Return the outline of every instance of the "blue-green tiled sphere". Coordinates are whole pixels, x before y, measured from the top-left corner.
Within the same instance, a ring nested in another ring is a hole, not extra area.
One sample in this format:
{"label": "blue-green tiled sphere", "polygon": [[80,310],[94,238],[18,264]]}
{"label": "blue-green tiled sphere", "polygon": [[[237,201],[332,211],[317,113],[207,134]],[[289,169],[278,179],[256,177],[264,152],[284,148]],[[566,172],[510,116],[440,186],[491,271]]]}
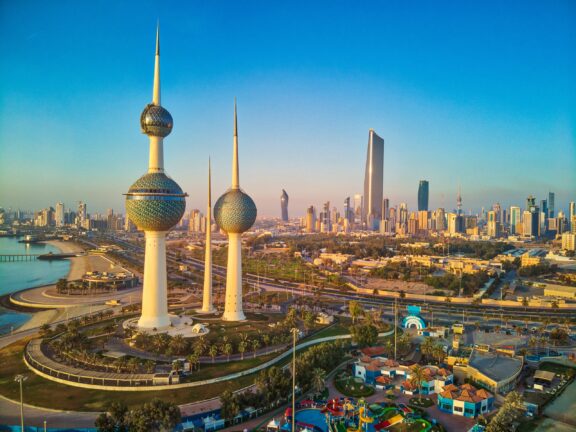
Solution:
{"label": "blue-green tiled sphere", "polygon": [[176,182],[163,173],[147,173],[138,179],[130,188],[126,196],[126,209],[128,218],[141,230],[148,231],[167,231],[177,224],[182,217],[185,211],[185,194]]}
{"label": "blue-green tiled sphere", "polygon": [[257,209],[255,204],[251,197],[239,189],[230,189],[218,199],[214,207],[214,215],[217,225],[223,230],[228,233],[241,233],[247,231],[255,222],[257,214]]}
{"label": "blue-green tiled sphere", "polygon": [[140,122],[142,132],[150,136],[166,137],[171,133],[173,126],[173,120],[171,114],[166,109],[161,106],[152,104],[148,104],[144,109],[141,115]]}

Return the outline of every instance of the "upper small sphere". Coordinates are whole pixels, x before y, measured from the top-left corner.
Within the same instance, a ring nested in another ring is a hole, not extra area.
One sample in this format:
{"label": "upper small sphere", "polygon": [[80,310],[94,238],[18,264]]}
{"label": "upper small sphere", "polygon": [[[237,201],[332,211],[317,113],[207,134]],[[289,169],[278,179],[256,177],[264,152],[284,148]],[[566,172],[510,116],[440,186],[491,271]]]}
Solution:
{"label": "upper small sphere", "polygon": [[171,133],[173,126],[173,120],[171,114],[166,109],[161,106],[152,104],[148,104],[144,109],[141,115],[140,122],[142,132],[150,136],[166,137]]}
{"label": "upper small sphere", "polygon": [[218,199],[214,207],[214,215],[217,225],[223,230],[228,233],[243,233],[252,227],[256,219],[257,213],[257,209],[255,204],[251,197],[239,189],[230,189]]}

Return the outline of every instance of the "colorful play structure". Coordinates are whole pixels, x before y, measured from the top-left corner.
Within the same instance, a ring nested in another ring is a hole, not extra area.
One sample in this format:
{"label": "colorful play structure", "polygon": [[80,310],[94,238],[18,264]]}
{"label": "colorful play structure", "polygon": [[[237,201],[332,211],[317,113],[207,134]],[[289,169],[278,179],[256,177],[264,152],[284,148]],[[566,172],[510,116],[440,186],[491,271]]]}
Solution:
{"label": "colorful play structure", "polygon": [[[411,431],[426,432],[432,428],[431,423],[415,414],[411,408],[402,405],[398,406],[389,406],[385,403],[368,405],[362,398],[356,402],[352,398],[331,399],[321,406],[313,407],[308,406],[304,409],[297,410],[295,420],[296,430],[300,432],[385,432],[399,430],[395,426],[404,423],[413,425]],[[292,411],[289,407],[285,413],[285,423],[279,430],[286,431],[291,431],[292,419]]]}

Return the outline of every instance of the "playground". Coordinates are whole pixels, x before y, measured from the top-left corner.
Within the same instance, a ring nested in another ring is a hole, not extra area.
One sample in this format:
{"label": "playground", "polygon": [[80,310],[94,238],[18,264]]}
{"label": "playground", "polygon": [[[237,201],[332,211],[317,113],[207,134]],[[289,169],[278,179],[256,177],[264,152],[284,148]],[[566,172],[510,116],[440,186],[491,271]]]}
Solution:
{"label": "playground", "polygon": [[[432,428],[432,424],[408,407],[401,404],[397,406],[382,402],[368,405],[361,399],[357,401],[351,398],[331,399],[320,408],[309,408],[298,410],[296,414],[296,430],[302,432],[429,432]],[[281,427],[282,431],[291,431],[292,412],[289,408],[285,414],[286,423]]]}

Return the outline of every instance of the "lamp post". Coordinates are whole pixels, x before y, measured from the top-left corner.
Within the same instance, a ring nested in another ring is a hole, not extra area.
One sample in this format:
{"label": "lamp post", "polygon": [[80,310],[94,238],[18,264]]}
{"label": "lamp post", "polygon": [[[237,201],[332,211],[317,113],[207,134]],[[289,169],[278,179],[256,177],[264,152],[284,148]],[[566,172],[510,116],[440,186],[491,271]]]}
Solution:
{"label": "lamp post", "polygon": [[24,432],[24,424],[23,403],[23,383],[27,378],[27,377],[21,374],[19,374],[15,376],[15,381],[19,382],[20,392],[20,407],[21,427],[21,431]]}
{"label": "lamp post", "polygon": [[291,331],[293,335],[293,347],[292,370],[292,432],[295,432],[295,400],[296,366],[296,341],[298,330],[297,328],[292,328]]}

